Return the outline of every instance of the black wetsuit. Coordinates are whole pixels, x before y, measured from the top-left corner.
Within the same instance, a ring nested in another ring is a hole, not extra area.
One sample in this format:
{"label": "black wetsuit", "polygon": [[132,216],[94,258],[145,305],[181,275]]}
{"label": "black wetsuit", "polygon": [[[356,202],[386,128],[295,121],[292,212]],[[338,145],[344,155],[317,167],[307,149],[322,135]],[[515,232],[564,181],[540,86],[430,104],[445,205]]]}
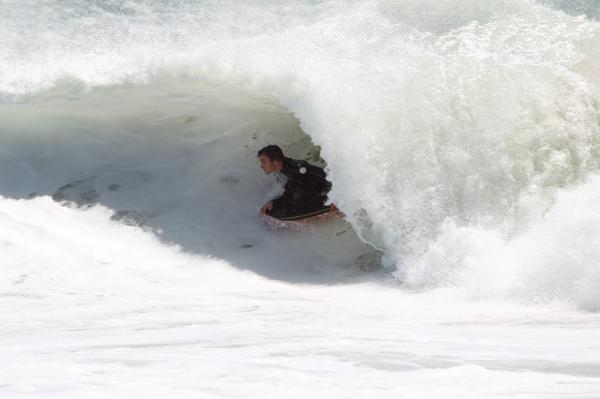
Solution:
{"label": "black wetsuit", "polygon": [[284,189],[284,193],[278,198],[274,200],[272,209],[266,213],[276,218],[283,219],[298,219],[327,211],[331,207],[323,205],[327,200],[327,194],[331,188],[331,183],[326,180],[326,174],[322,168],[311,165],[307,161],[284,158],[283,165],[281,172],[287,179]]}

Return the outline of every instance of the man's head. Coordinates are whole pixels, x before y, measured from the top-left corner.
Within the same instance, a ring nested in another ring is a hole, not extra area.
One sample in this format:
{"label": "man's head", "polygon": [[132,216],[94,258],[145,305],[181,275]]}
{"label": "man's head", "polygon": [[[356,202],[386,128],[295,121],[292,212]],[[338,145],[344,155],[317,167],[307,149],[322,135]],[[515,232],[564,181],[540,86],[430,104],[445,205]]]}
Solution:
{"label": "man's head", "polygon": [[280,172],[282,168],[283,164],[284,156],[281,148],[276,145],[269,145],[259,150],[257,155],[260,167],[266,174],[270,174],[274,172]]}

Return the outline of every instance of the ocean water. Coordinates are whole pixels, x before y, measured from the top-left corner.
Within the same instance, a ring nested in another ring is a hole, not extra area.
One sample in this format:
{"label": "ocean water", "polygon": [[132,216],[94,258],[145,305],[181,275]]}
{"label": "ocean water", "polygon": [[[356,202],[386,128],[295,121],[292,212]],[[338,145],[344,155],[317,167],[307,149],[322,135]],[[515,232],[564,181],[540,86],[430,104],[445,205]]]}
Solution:
{"label": "ocean water", "polygon": [[[259,397],[396,398],[600,398],[600,35],[600,5],[597,1],[467,0],[291,1],[98,1],[0,0],[0,359],[1,398]],[[329,197],[345,214],[345,219],[302,232],[275,232],[257,220],[258,209],[278,190],[273,178],[263,175],[256,162],[256,150],[269,143],[281,145],[287,154],[325,167],[334,186]]]}

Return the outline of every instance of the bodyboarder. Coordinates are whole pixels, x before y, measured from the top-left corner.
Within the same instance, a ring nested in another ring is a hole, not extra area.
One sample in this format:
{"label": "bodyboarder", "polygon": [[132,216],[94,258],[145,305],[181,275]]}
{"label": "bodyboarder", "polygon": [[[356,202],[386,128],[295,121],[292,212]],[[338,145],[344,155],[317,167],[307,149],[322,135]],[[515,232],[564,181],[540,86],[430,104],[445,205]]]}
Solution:
{"label": "bodyboarder", "polygon": [[326,178],[325,171],[321,168],[310,164],[303,160],[297,160],[285,157],[280,147],[273,145],[269,145],[257,151],[258,163],[265,174],[280,173],[286,178],[283,195],[266,203],[260,210],[261,215],[267,215],[280,220],[298,220],[325,213],[337,209],[332,205],[324,205],[327,201],[327,195],[331,188],[331,184]]}

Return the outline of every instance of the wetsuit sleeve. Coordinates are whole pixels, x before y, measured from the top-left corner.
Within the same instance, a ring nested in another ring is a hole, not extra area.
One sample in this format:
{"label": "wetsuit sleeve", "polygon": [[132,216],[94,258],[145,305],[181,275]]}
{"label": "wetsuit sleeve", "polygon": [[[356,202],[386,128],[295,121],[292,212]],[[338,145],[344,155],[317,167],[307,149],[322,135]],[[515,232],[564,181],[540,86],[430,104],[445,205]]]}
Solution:
{"label": "wetsuit sleeve", "polygon": [[272,199],[273,207],[273,211],[277,210],[288,209],[291,207],[292,203],[292,195],[289,189],[290,188],[286,186],[286,188],[283,194],[279,197],[273,200]]}

